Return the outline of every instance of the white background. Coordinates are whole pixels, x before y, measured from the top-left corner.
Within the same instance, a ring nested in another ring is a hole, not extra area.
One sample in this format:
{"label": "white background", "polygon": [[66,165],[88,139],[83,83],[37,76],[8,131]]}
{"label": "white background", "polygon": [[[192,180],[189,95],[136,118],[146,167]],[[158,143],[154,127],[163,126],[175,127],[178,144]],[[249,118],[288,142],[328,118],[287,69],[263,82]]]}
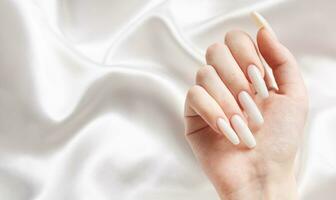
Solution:
{"label": "white background", "polygon": [[299,158],[297,175],[301,198],[307,200],[335,200],[336,190],[336,39],[335,13],[336,1],[330,0],[268,0],[174,0],[168,1],[110,0],[0,0],[0,200],[89,200],[93,199],[142,200],[217,199],[216,193],[198,166],[183,136],[183,108],[185,92],[192,85],[195,72],[204,62],[205,48],[213,42],[222,42],[226,31],[233,29],[242,29],[254,36],[257,31],[249,17],[249,12],[257,10],[268,19],[281,41],[291,49],[299,61],[310,95],[310,115]]}

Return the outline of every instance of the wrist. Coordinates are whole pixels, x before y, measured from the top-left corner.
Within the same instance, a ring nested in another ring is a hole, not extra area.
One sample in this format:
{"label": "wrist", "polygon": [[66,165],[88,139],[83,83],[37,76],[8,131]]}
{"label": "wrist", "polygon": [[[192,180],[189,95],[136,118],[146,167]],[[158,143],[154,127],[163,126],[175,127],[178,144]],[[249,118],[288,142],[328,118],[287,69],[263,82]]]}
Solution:
{"label": "wrist", "polygon": [[270,200],[284,200],[282,199],[291,200],[297,200],[298,198],[297,190],[297,186],[294,172],[292,172],[288,174],[278,174],[275,176],[269,176],[265,182],[261,189],[262,189],[263,198],[261,199]]}
{"label": "wrist", "polygon": [[217,188],[218,191],[222,200],[283,200],[297,200],[298,198],[297,191],[297,187],[295,177],[293,170],[292,169],[290,173],[278,172],[267,173],[266,175],[254,177],[247,178],[248,182],[242,183],[233,190],[227,190],[227,188]]}

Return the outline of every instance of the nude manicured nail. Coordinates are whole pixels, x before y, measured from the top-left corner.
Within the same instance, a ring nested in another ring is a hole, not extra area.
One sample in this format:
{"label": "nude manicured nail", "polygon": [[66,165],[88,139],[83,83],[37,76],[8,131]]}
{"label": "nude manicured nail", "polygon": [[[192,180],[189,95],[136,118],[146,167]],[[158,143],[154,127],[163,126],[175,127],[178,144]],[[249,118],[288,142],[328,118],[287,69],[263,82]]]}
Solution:
{"label": "nude manicured nail", "polygon": [[[278,40],[276,35],[275,33],[268,22],[267,22],[265,18],[257,12],[255,12],[255,11],[251,13],[251,17],[257,26],[259,28],[263,28],[263,27],[271,34],[274,39]],[[267,82],[267,84],[269,88],[274,90],[278,90],[278,86],[275,80],[272,69],[266,64],[264,65],[265,73],[265,78]]]}
{"label": "nude manicured nail", "polygon": [[235,132],[231,127],[229,123],[227,122],[222,118],[218,118],[217,123],[217,125],[219,129],[226,137],[232,144],[237,145],[240,143],[239,139],[236,133]]}
{"label": "nude manicured nail", "polygon": [[277,37],[274,31],[271,27],[269,23],[267,21],[262,15],[255,11],[251,13],[251,17],[254,21],[255,23],[258,27],[259,28],[263,28],[263,26],[266,30],[267,29],[274,39],[277,39]]}
{"label": "nude manicured nail", "polygon": [[252,133],[245,122],[243,120],[239,115],[234,115],[231,119],[231,123],[234,129],[237,133],[241,139],[246,145],[246,146],[250,148],[254,148],[256,145],[256,141]]}
{"label": "nude manicured nail", "polygon": [[248,116],[255,124],[259,125],[263,124],[264,120],[262,115],[257,106],[251,97],[246,91],[243,91],[238,94],[238,98],[241,105]]}
{"label": "nude manicured nail", "polygon": [[264,63],[265,74],[265,78],[267,82],[269,88],[278,91],[276,90],[280,90],[279,89],[274,76],[273,71],[266,63],[267,62],[263,61]]}
{"label": "nude manicured nail", "polygon": [[248,75],[258,95],[264,99],[268,97],[269,97],[269,93],[264,80],[261,74],[259,69],[254,65],[250,65],[247,70]]}

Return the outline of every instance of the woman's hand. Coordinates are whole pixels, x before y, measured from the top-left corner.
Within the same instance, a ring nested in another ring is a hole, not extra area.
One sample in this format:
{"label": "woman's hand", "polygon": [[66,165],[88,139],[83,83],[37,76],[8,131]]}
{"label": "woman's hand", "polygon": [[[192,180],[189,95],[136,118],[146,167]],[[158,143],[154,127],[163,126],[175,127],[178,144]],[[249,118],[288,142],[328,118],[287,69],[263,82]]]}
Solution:
{"label": "woman's hand", "polygon": [[261,54],[273,71],[279,90],[273,90],[267,91],[265,83],[263,79],[265,71],[253,41],[247,34],[241,31],[230,31],[225,38],[225,44],[217,43],[208,48],[206,56],[208,65],[199,69],[196,78],[196,85],[191,87],[187,95],[185,110],[186,137],[190,144],[203,169],[215,187],[222,199],[242,199],[247,200],[274,199],[285,200],[297,198],[294,171],[294,162],[300,138],[303,132],[307,111],[308,103],[306,91],[296,61],[290,52],[276,39],[271,31],[266,27],[259,30],[257,37],[257,44]]}

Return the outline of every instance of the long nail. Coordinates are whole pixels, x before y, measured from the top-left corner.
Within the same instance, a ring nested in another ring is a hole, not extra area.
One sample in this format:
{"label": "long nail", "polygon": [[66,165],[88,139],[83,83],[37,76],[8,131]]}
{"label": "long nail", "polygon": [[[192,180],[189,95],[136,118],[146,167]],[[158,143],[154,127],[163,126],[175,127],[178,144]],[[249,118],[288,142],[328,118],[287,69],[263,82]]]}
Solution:
{"label": "long nail", "polygon": [[222,118],[218,118],[217,123],[217,125],[219,129],[226,137],[232,144],[237,145],[240,143],[239,139],[236,133],[235,132],[231,127],[229,123],[227,122]]}
{"label": "long nail", "polygon": [[241,105],[248,116],[254,123],[258,125],[262,125],[264,121],[263,117],[257,106],[251,97],[246,91],[243,91],[238,94],[238,98]]}
{"label": "long nail", "polygon": [[259,27],[257,28],[261,28],[263,27],[268,30],[275,40],[276,38],[277,40],[277,37],[274,31],[271,27],[269,23],[267,21],[262,15],[255,11],[251,13],[251,18],[254,20],[255,24]]}
{"label": "long nail", "polygon": [[243,120],[239,115],[234,115],[231,119],[231,123],[233,127],[238,134],[239,136],[246,145],[246,146],[250,148],[254,148],[256,145],[256,141],[252,133],[245,122]]}
{"label": "long nail", "polygon": [[[251,13],[251,17],[257,26],[259,28],[263,28],[263,27],[271,34],[274,39],[278,40],[278,39],[274,31],[271,27],[269,23],[267,21],[262,15],[255,11]],[[278,90],[278,86],[275,80],[272,69],[266,64],[264,66],[265,72],[265,76],[267,83],[268,87],[271,89]],[[266,63],[265,61],[264,63]]]}
{"label": "long nail", "polygon": [[250,65],[247,69],[247,72],[250,79],[258,95],[264,99],[268,97],[269,97],[269,93],[264,80],[261,74],[259,69],[254,65]]}
{"label": "long nail", "polygon": [[268,87],[271,89],[278,91],[279,89],[279,88],[277,84],[274,76],[273,71],[267,64],[266,61],[263,61],[264,65],[265,73],[265,78],[267,82]]}

